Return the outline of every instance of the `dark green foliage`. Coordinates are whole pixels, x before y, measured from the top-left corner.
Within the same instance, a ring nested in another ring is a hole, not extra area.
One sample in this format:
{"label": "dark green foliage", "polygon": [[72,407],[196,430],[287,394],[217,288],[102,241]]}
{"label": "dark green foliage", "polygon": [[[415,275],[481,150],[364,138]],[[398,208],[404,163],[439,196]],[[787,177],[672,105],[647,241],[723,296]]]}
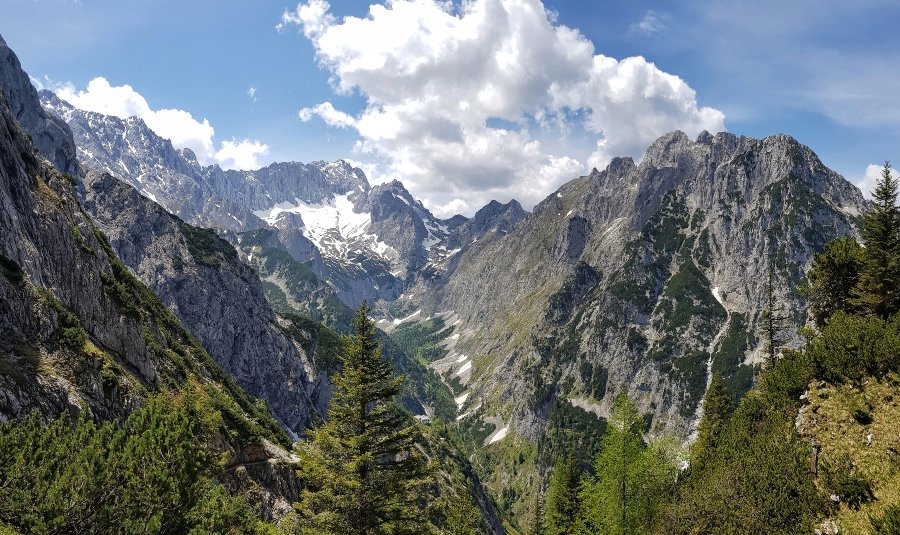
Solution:
{"label": "dark green foliage", "polygon": [[549,297],[545,317],[547,321],[554,324],[561,325],[571,320],[574,313],[585,297],[596,285],[602,277],[601,273],[593,267],[583,261],[579,261],[576,265],[573,272],[565,281],[559,290]]}
{"label": "dark green foliage", "polygon": [[545,535],[544,522],[544,514],[543,503],[540,489],[536,489],[534,492],[531,514],[528,527],[528,535]]}
{"label": "dark green foliage", "polygon": [[106,236],[95,228],[94,234],[108,260],[113,274],[100,273],[104,288],[124,313],[140,320],[143,325],[144,338],[148,349],[159,357],[162,362],[176,366],[177,370],[169,371],[180,380],[189,370],[207,375],[223,387],[224,391],[210,388],[215,405],[227,418],[232,429],[242,434],[245,440],[254,440],[264,437],[286,446],[291,444],[290,438],[262,404],[250,398],[244,390],[239,387],[232,377],[223,371],[200,345],[196,338],[185,329],[174,315],[151,290],[135,278],[114,252]]}
{"label": "dark green foliage", "polygon": [[864,318],[839,312],[834,315],[818,337],[809,345],[807,352],[816,377],[835,383],[860,381],[866,376],[881,376],[888,372],[900,369],[900,361],[897,357],[900,346],[900,318],[890,322],[874,317]]}
{"label": "dark green foliage", "polygon": [[701,469],[706,460],[714,455],[732,411],[731,395],[726,388],[720,374],[714,373],[708,389],[704,397],[703,412],[698,428],[697,438],[691,448],[691,466],[696,470]]}
{"label": "dark green foliage", "polygon": [[197,227],[181,222],[180,229],[185,238],[189,253],[197,264],[210,267],[220,267],[223,259],[230,262],[237,259],[237,254],[233,247],[225,240],[220,237],[213,229]]}
{"label": "dark green foliage", "polygon": [[812,265],[807,275],[807,283],[801,288],[801,292],[809,301],[810,312],[817,326],[821,329],[833,314],[840,310],[850,313],[858,312],[858,307],[850,302],[852,289],[859,283],[859,272],[863,269],[865,251],[854,239],[843,237],[827,243],[824,251],[815,254]]}
{"label": "dark green foliage", "polygon": [[677,358],[673,362],[673,373],[685,387],[683,394],[684,400],[680,410],[681,414],[687,418],[692,416],[706,388],[708,352],[701,350],[696,350]]}
{"label": "dark green foliage", "polygon": [[599,438],[603,436],[606,428],[606,421],[593,413],[574,406],[566,398],[557,398],[552,405],[548,419],[546,432],[538,443],[538,464],[540,468],[548,467],[553,461],[564,458],[569,452],[575,452],[575,463],[579,470],[583,470],[589,467],[599,450],[600,445]]}
{"label": "dark green foliage", "polygon": [[712,359],[712,371],[721,375],[725,386],[728,390],[735,404],[752,386],[756,368],[743,363],[747,352],[753,344],[753,338],[747,327],[746,317],[742,314],[733,312],[730,316],[725,335],[720,340],[714,351]]}
{"label": "dark green foliage", "polygon": [[785,323],[788,318],[783,312],[781,305],[775,295],[774,278],[774,270],[770,265],[767,282],[765,286],[765,294],[766,304],[760,315],[760,320],[763,338],[765,343],[764,350],[767,354],[768,360],[770,366],[774,365],[775,360],[780,354],[781,348],[785,340]]}
{"label": "dark green foliage", "polygon": [[594,364],[587,361],[583,361],[580,367],[580,377],[585,387],[585,393],[597,400],[601,401],[605,396],[608,377],[608,370],[598,363]]}
{"label": "dark green foliage", "polygon": [[895,504],[888,507],[882,516],[870,518],[873,530],[873,535],[900,535],[900,504]]}
{"label": "dark green foliage", "polygon": [[6,279],[15,284],[19,284],[23,282],[24,278],[24,273],[18,263],[0,254],[0,275],[4,276]]}
{"label": "dark green foliage", "polygon": [[61,345],[77,353],[81,351],[88,338],[87,334],[80,322],[77,315],[68,309],[53,295],[51,291],[41,287],[37,287],[37,291],[43,301],[48,305],[56,312],[59,322],[58,337]]}
{"label": "dark green foliage", "polygon": [[316,367],[320,370],[326,371],[330,374],[336,373],[340,368],[341,363],[340,356],[344,343],[339,335],[321,323],[296,313],[286,313],[281,315],[283,319],[287,320],[287,326],[282,327],[286,334],[298,342],[308,355],[313,355]]}
{"label": "dark green foliage", "polygon": [[890,165],[887,161],[873,195],[872,207],[864,217],[863,238],[865,247],[864,262],[857,286],[853,290],[854,295],[853,304],[872,314],[885,318],[898,310],[900,283],[900,210],[897,206],[898,184],[892,175]]}
{"label": "dark green foliage", "polygon": [[391,338],[408,356],[413,357],[423,364],[427,364],[443,358],[449,352],[443,346],[443,342],[452,332],[452,328],[447,328],[445,322],[439,318],[434,318],[421,322],[406,322],[401,324],[391,332]]}
{"label": "dark green foliage", "polygon": [[445,512],[445,519],[444,526],[440,533],[443,535],[478,535],[484,532],[481,523],[481,513],[467,497],[459,497],[444,506]]}
{"label": "dark green foliage", "polygon": [[310,441],[298,445],[299,468],[298,475],[307,483],[297,507],[301,523],[309,532],[358,534],[399,533],[422,533],[428,526],[421,513],[423,486],[427,483],[428,469],[416,444],[422,440],[419,428],[408,414],[395,403],[404,378],[394,376],[392,367],[382,358],[379,339],[364,304],[357,313],[355,324],[357,335],[348,340],[342,356],[343,368],[333,379],[336,389],[329,406],[327,422],[310,433]]}
{"label": "dark green foliage", "polygon": [[708,229],[704,229],[698,238],[695,251],[697,262],[702,267],[707,268],[711,268],[712,253],[711,244],[710,242],[711,238],[709,234]]}
{"label": "dark green foliage", "polygon": [[870,483],[852,462],[848,456],[844,455],[830,462],[824,460],[821,465],[823,487],[830,493],[839,496],[842,502],[847,504],[850,508],[858,510],[860,506],[874,500],[875,496]]}
{"label": "dark green foliage", "polygon": [[255,533],[258,523],[245,503],[228,495],[221,486],[212,484],[207,475],[214,465],[212,456],[197,443],[196,428],[186,410],[174,408],[169,400],[153,400],[145,407],[134,411],[120,427],[108,422],[99,428],[83,414],[73,422],[66,415],[43,427],[36,413],[18,422],[8,422],[0,427],[0,520],[31,533]]}
{"label": "dark green foliage", "polygon": [[809,474],[809,446],[800,439],[794,427],[793,411],[773,403],[755,390],[747,395],[726,425],[715,450],[704,454],[702,465],[691,469],[680,487],[675,503],[664,523],[666,533],[787,533],[806,534],[823,503]]}
{"label": "dark green foliage", "polygon": [[554,466],[548,489],[544,515],[544,526],[548,535],[571,535],[575,533],[581,504],[579,493],[581,475],[575,460],[574,448],[566,455],[561,457]]}
{"label": "dark green foliage", "polygon": [[[703,394],[706,382],[706,361],[709,355],[704,351],[695,348],[706,346],[711,342],[719,323],[725,319],[727,313],[711,294],[709,281],[689,257],[682,261],[676,273],[668,280],[656,310],[653,326],[657,332],[663,333],[650,349],[649,357],[660,363],[663,369],[673,367],[678,370],[678,376],[685,385],[686,403],[681,406],[685,415],[692,414]],[[691,328],[698,336],[684,337]]]}

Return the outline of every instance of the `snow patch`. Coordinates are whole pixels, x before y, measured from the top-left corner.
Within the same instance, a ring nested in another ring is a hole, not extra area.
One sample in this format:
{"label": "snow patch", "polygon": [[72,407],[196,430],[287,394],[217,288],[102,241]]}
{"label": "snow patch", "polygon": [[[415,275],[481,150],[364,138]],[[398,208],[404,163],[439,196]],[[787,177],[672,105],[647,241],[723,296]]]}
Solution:
{"label": "snow patch", "polygon": [[418,310],[406,317],[401,319],[394,319],[393,322],[394,325],[399,325],[403,323],[420,314],[421,313],[421,309]]}
{"label": "snow patch", "polygon": [[300,215],[303,223],[304,234],[324,253],[335,252],[340,256],[344,256],[351,251],[351,244],[362,244],[379,256],[389,260],[398,256],[396,251],[370,232],[371,220],[369,213],[357,213],[348,195],[338,195],[323,203],[311,203],[295,198],[293,203],[286,201],[265,209],[252,212],[270,225],[274,225],[281,213],[292,213]]}
{"label": "snow patch", "polygon": [[465,355],[461,355],[460,357],[456,359],[456,363],[461,363],[467,360],[469,356]]}
{"label": "snow patch", "polygon": [[725,308],[725,305],[718,286],[716,286],[711,289],[711,292],[714,297],[719,303],[721,305]]}
{"label": "snow patch", "polygon": [[569,210],[566,215],[565,218],[567,218],[575,211],[573,210]]}
{"label": "snow patch", "polygon": [[454,374],[457,376],[461,376],[467,372],[472,368],[472,362],[470,361],[466,361],[464,365]]}
{"label": "snow patch", "polygon": [[456,405],[460,408],[463,406],[469,395],[469,393],[467,392],[455,398],[454,399]]}
{"label": "snow patch", "polygon": [[505,438],[509,431],[509,425],[507,425],[495,432],[489,440],[488,444],[492,444],[501,440]]}

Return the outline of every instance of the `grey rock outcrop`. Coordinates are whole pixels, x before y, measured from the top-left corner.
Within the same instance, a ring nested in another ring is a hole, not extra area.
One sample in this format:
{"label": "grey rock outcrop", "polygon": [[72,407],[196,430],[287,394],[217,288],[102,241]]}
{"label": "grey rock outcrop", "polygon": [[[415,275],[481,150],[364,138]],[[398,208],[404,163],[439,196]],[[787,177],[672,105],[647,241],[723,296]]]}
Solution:
{"label": "grey rock outcrop", "polygon": [[454,268],[408,289],[401,313],[421,309],[423,314],[452,311],[459,319],[452,351],[460,355],[477,355],[476,370],[464,387],[469,396],[461,410],[481,404],[483,415],[512,412],[511,430],[536,439],[541,435],[548,408],[554,403],[574,403],[605,415],[616,393],[627,390],[642,411],[653,416],[652,432],[668,432],[687,437],[696,421],[696,410],[712,370],[720,371],[736,394],[750,387],[762,356],[757,334],[767,272],[774,269],[778,297],[791,316],[791,336],[806,322],[806,302],[796,292],[813,254],[835,236],[854,235],[866,204],[858,189],[823,165],[811,150],[784,134],[756,140],[725,133],[701,135],[696,142],[675,131],[654,142],[639,165],[628,158],[614,159],[606,169],[571,181],[546,198],[509,233],[491,232],[456,255]]}
{"label": "grey rock outcrop", "polygon": [[285,426],[296,434],[303,434],[311,412],[322,412],[324,408],[313,403],[318,384],[312,355],[306,355],[300,346],[292,343],[279,327],[255,272],[241,261],[230,244],[217,236],[213,231],[190,226],[141,195],[133,188],[108,174],[91,172],[85,178],[85,208],[108,237],[116,253],[141,281],[148,285],[175,314],[219,365],[250,393],[264,400]]}
{"label": "grey rock outcrop", "polygon": [[76,151],[71,132],[67,124],[57,116],[47,113],[38,103],[39,97],[27,74],[22,68],[16,55],[8,46],[0,35],[0,86],[5,92],[8,105],[15,120],[27,132],[36,148],[49,159],[53,166],[62,172],[75,174],[77,170]]}

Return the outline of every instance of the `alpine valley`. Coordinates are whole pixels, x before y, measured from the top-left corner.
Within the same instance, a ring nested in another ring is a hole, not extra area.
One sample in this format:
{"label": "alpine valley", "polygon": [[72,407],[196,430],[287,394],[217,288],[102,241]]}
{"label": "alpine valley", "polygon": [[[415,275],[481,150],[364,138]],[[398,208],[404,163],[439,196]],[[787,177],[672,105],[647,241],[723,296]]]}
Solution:
{"label": "alpine valley", "polygon": [[[774,375],[771,319],[780,309],[779,346],[785,355],[811,351],[809,271],[826,245],[842,237],[860,241],[869,204],[858,188],[825,166],[811,149],[783,133],[757,140],[725,132],[689,137],[678,130],[658,137],[638,162],[626,156],[569,181],[527,212],[517,201],[491,202],[469,217],[437,218],[398,181],[375,184],[348,161],[278,162],[249,172],[201,165],[194,153],[159,136],[139,117],[120,118],[79,109],[47,90],[36,91],[13,51],[0,39],[0,420],[9,426],[34,414],[42,426],[69,419],[127,429],[134,418],[163,402],[165,414],[184,412],[209,459],[203,477],[228,500],[242,499],[253,522],[289,532],[310,484],[296,471],[305,443],[323,434],[345,357],[359,325],[355,310],[366,304],[385,363],[405,378],[397,399],[423,433],[417,447],[438,474],[427,487],[436,500],[460,499],[477,519],[468,531],[453,531],[454,517],[445,511],[428,513],[440,533],[532,533],[550,524],[561,458],[599,485],[609,429],[622,429],[623,398],[635,415],[643,448],[665,440],[672,460],[704,440],[704,400],[719,392],[731,407],[743,407]],[[825,407],[810,424],[807,405],[792,412],[790,432],[806,441],[813,426],[830,429],[834,445],[890,421],[896,411],[897,383],[878,374],[854,390],[814,377],[790,398]],[[44,524],[0,504],[0,532],[73,532],[65,513]],[[687,529],[675,506],[644,530],[614,533],[749,533],[752,525]],[[807,533],[832,517],[855,527],[860,508],[827,500],[802,520],[804,529],[760,532]],[[837,396],[865,400],[869,424],[826,404]],[[899,466],[870,478],[877,498],[887,500]],[[822,454],[838,464],[838,451],[826,443]],[[864,506],[873,519],[887,506]],[[171,524],[170,532],[188,532],[189,524]],[[0,476],[0,496],[14,485]],[[2,451],[1,469],[16,461]],[[808,467],[808,441],[798,446]]]}

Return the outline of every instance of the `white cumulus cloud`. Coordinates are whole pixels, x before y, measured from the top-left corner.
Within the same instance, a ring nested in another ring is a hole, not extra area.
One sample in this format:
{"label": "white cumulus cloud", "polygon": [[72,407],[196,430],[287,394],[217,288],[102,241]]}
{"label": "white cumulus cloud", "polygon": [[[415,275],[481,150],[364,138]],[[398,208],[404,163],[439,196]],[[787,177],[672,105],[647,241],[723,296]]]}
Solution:
{"label": "white cumulus cloud", "polygon": [[471,0],[460,3],[432,0],[395,0],[370,6],[366,17],[334,17],[326,0],[312,0],[284,13],[280,26],[296,25],[313,44],[318,62],[331,73],[331,82],[337,94],[361,93],[367,105],[354,117],[326,102],[301,109],[298,116],[305,121],[319,115],[330,126],[356,129],[360,137],[355,147],[358,157],[375,160],[384,177],[401,179],[440,216],[460,210],[469,214],[492,198],[503,200],[515,197],[529,207],[561,183],[623,154],[638,158],[652,141],[669,130],[680,129],[693,136],[704,130],[724,130],[724,116],[717,110],[699,106],[695,92],[680,78],[664,72],[640,56],[619,60],[596,53],[593,44],[578,31],[559,24],[539,0]]}
{"label": "white cumulus cloud", "polygon": [[315,116],[319,116],[324,122],[330,126],[342,128],[352,127],[356,127],[356,121],[353,117],[346,113],[338,110],[329,102],[324,102],[310,108],[304,108],[298,111],[298,115],[299,119],[304,122],[308,122]]}
{"label": "white cumulus cloud", "polygon": [[268,154],[269,150],[268,146],[256,140],[245,139],[240,141],[232,140],[226,140],[221,143],[221,147],[214,155],[215,159],[222,167],[235,169],[248,170],[258,169],[262,166],[258,157]]}
{"label": "white cumulus cloud", "polygon": [[188,111],[177,109],[152,109],[145,98],[130,85],[113,86],[103,77],[97,77],[89,81],[85,90],[77,90],[72,83],[57,85],[54,90],[57,95],[77,108],[122,118],[136,116],[144,120],[148,127],[162,137],[169,139],[176,148],[189,148],[195,153],[201,163],[208,164],[217,163],[226,168],[249,169],[244,165],[258,166],[257,157],[268,153],[268,147],[257,141],[245,140],[240,142],[226,141],[217,150],[214,139],[215,130],[207,119],[198,120]]}
{"label": "white cumulus cloud", "polygon": [[[879,179],[881,179],[884,165],[870,164],[866,168],[864,175],[854,183],[862,192],[866,198],[870,199]],[[892,168],[891,171],[891,175],[896,179],[900,180],[900,174],[897,170]]]}
{"label": "white cumulus cloud", "polygon": [[648,10],[641,20],[631,25],[630,29],[634,32],[642,33],[646,35],[653,35],[658,33],[665,29],[665,25],[660,16],[654,10]]}

